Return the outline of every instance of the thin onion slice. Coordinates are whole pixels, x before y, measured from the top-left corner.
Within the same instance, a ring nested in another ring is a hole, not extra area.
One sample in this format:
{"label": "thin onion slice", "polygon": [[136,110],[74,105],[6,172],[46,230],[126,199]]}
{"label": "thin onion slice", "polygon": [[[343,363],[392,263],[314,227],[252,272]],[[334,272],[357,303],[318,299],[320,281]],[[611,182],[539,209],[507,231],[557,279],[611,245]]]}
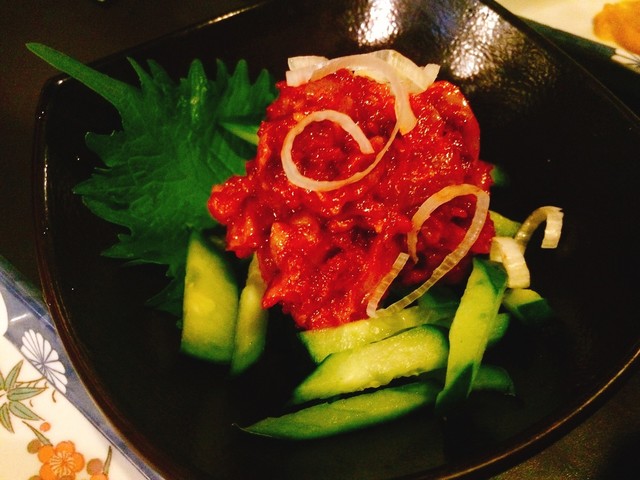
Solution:
{"label": "thin onion slice", "polygon": [[510,288],[528,288],[530,285],[530,274],[528,266],[524,257],[524,246],[513,237],[498,236],[493,238],[489,255],[490,260],[497,262],[502,263],[508,275],[508,281],[507,286]]}
{"label": "thin onion slice", "polygon": [[366,312],[369,317],[375,317],[377,306],[385,292],[402,270],[409,259],[409,254],[402,252],[396,257],[391,269],[378,284],[372,294],[368,303]]}
{"label": "thin onion slice", "polygon": [[533,233],[543,221],[546,221],[545,229],[543,239],[541,244],[541,248],[549,249],[556,248],[560,239],[563,221],[563,212],[559,207],[551,206],[544,206],[538,208],[532,212],[529,216],[523,223],[514,237],[519,243],[526,247]]}
{"label": "thin onion slice", "polygon": [[424,74],[428,80],[428,84],[429,86],[435,82],[439,73],[440,69],[440,65],[436,64],[428,64],[423,67]]}
{"label": "thin onion slice", "polygon": [[[367,313],[371,316],[394,313],[406,307],[415,301],[459,263],[469,251],[478,238],[484,226],[488,214],[490,199],[489,194],[478,187],[467,184],[449,186],[438,192],[425,201],[422,205],[444,190],[439,206],[457,196],[473,194],[476,198],[476,208],[470,225],[462,241],[452,252],[448,254],[440,265],[433,271],[431,276],[421,285],[406,296],[384,309],[377,310],[377,301],[372,296],[367,306]],[[427,216],[422,220],[422,224],[436,208],[426,207]],[[452,195],[456,191],[460,192],[456,195]],[[408,255],[405,253],[400,253],[399,255]],[[420,217],[424,216],[421,211]],[[389,280],[385,277],[384,281]]]}
{"label": "thin onion slice", "polygon": [[563,213],[560,208],[552,206],[543,206],[533,211],[527,218],[513,237],[495,237],[492,241],[490,252],[490,259],[502,263],[508,275],[508,288],[528,288],[530,284],[530,272],[524,256],[527,246],[534,232],[542,222],[546,221],[545,229],[541,247],[548,249],[556,248],[559,242],[562,228]]}
{"label": "thin onion slice", "polygon": [[417,261],[417,254],[416,250],[418,233],[425,222],[438,207],[448,202],[457,197],[467,195],[474,195],[477,197],[480,193],[486,193],[475,185],[467,184],[461,184],[459,185],[452,185],[445,187],[428,198],[418,209],[412,218],[412,229],[407,235],[407,245],[409,254],[414,261]]}
{"label": "thin onion slice", "polygon": [[327,57],[321,57],[317,55],[303,55],[296,57],[290,57],[286,60],[290,68],[285,73],[285,79],[290,87],[298,87],[307,83],[315,71],[319,68],[327,64],[329,60]]}
{"label": "thin onion slice", "polygon": [[346,179],[336,180],[316,180],[305,176],[300,172],[292,158],[292,151],[294,140],[311,122],[329,120],[337,123],[354,138],[363,153],[367,154],[374,153],[372,145],[358,125],[346,114],[332,110],[323,110],[311,113],[293,127],[287,134],[284,140],[281,152],[281,160],[284,171],[289,181],[296,186],[309,190],[322,192],[334,190],[358,181],[370,173],[380,161],[397,135],[398,129],[397,124],[385,145],[377,154],[373,162],[365,169],[354,174]]}
{"label": "thin onion slice", "polygon": [[439,66],[435,64],[429,64],[423,67],[419,66],[411,60],[397,51],[392,49],[381,49],[369,54],[384,61],[393,67],[404,82],[409,93],[420,93],[426,90],[435,80],[439,71]]}
{"label": "thin onion slice", "polygon": [[294,87],[302,85],[308,82],[315,71],[326,64],[330,60],[326,57],[309,55],[310,56],[303,56],[289,57],[288,62],[289,70],[285,73],[285,77],[287,85]]}
{"label": "thin onion slice", "polygon": [[290,70],[295,70],[301,68],[312,67],[317,68],[322,65],[326,64],[329,60],[327,57],[314,55],[302,55],[300,56],[289,57],[287,61]]}
{"label": "thin onion slice", "polygon": [[285,78],[287,85],[292,87],[296,87],[304,84],[308,82],[311,76],[316,69],[317,68],[313,66],[308,66],[310,67],[299,68],[285,72]]}
{"label": "thin onion slice", "polygon": [[385,61],[368,54],[357,54],[336,58],[331,60],[314,72],[310,79],[311,81],[316,80],[342,69],[347,69],[353,71],[358,70],[371,71],[377,76],[379,75],[386,80],[395,98],[395,106],[396,120],[399,125],[399,130],[401,134],[406,134],[414,128],[417,122],[417,119],[411,108],[409,98],[409,93],[401,81],[395,69]]}
{"label": "thin onion slice", "polygon": [[[382,49],[361,55],[366,56],[371,56],[382,60],[394,68],[409,93],[420,93],[424,91],[435,82],[440,69],[439,64],[430,64],[419,66],[409,58],[392,49]],[[287,84],[291,86],[298,86],[309,81],[314,71],[330,62],[327,57],[315,55],[302,55],[288,58],[288,65],[289,69],[286,73]],[[354,73],[368,75],[378,81],[386,80],[374,71],[363,69],[358,69]]]}

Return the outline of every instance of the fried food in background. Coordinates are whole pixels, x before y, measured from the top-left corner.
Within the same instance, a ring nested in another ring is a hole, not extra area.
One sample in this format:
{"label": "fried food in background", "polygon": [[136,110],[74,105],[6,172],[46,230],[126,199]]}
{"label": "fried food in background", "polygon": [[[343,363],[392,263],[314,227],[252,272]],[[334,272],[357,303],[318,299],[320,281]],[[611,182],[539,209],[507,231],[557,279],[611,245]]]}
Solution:
{"label": "fried food in background", "polygon": [[640,54],[640,1],[624,1],[613,4],[605,4],[603,8],[594,18],[593,25],[595,35],[603,40],[615,42],[619,46],[631,52]]}

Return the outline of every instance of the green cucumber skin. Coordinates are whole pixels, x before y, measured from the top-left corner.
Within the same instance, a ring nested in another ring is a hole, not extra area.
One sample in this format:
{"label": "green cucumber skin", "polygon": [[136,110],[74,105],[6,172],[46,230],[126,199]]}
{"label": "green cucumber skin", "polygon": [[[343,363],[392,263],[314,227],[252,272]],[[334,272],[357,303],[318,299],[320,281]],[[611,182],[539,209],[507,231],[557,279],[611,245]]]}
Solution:
{"label": "green cucumber skin", "polygon": [[521,223],[510,219],[494,211],[490,211],[489,213],[495,229],[495,235],[498,236],[510,237],[514,237],[520,228],[521,227]]}
{"label": "green cucumber skin", "polygon": [[311,358],[315,363],[319,363],[331,354],[365,345],[388,337],[406,329],[426,324],[442,325],[448,327],[453,316],[459,300],[448,296],[440,298],[428,292],[419,299],[419,306],[409,307],[395,313],[360,320],[335,327],[304,331],[299,334],[300,339],[307,349]]}
{"label": "green cucumber skin", "polygon": [[417,382],[396,387],[388,387],[373,392],[311,406],[279,417],[268,417],[242,430],[259,435],[284,439],[301,440],[315,439],[340,434],[394,420],[409,413],[433,403],[440,388],[436,383]]}
{"label": "green cucumber skin", "polygon": [[194,233],[190,239],[187,257],[183,315],[181,338],[181,350],[185,353],[206,360],[219,363],[230,362],[233,349],[239,297],[238,287],[231,266],[219,251],[207,242],[200,233]]}
{"label": "green cucumber skin", "polygon": [[417,300],[419,306],[424,309],[430,312],[434,310],[439,313],[438,316],[453,318],[454,315],[460,300],[460,296],[451,289],[449,288],[436,285],[432,287],[420,297]]}
{"label": "green cucumber skin", "polygon": [[482,364],[479,368],[473,382],[473,391],[492,391],[508,395],[515,395],[515,387],[512,378],[504,368],[494,365]]}
{"label": "green cucumber skin", "polygon": [[[343,434],[397,419],[421,408],[427,408],[434,404],[437,396],[442,387],[440,383],[431,381],[421,381],[394,387],[387,387],[368,393],[364,393],[330,402],[321,403],[277,417],[268,417],[242,429],[249,433],[269,437],[290,440],[310,440]],[[491,365],[481,365],[474,381],[473,391],[491,391],[514,396],[514,387],[511,378],[503,368]]]}
{"label": "green cucumber skin", "polygon": [[416,326],[420,322],[421,314],[417,306],[400,311],[395,314],[360,320],[334,327],[304,331],[299,334],[300,339],[307,349],[313,361],[319,363],[331,354],[365,345],[389,336],[400,330]]}
{"label": "green cucumber skin", "polygon": [[536,324],[544,321],[552,317],[553,312],[546,299],[537,292],[528,288],[508,289],[504,296],[503,303],[504,307],[516,317],[526,323]]}
{"label": "green cucumber skin", "polygon": [[469,394],[490,338],[490,334],[500,307],[507,283],[507,275],[501,265],[475,257],[473,261],[473,267],[460,303],[449,332],[449,350],[445,386],[438,396],[435,409],[442,413],[466,399]]}
{"label": "green cucumber skin", "polygon": [[490,174],[495,186],[498,187],[507,187],[510,183],[510,179],[506,171],[499,165],[494,164]]}
{"label": "green cucumber skin", "polygon": [[506,312],[502,312],[497,314],[492,325],[489,333],[489,337],[487,346],[489,347],[493,346],[499,342],[504,336],[511,322],[511,317],[510,313]]}
{"label": "green cucumber skin", "polygon": [[230,371],[232,375],[238,375],[244,372],[260,358],[265,348],[268,317],[268,311],[262,307],[262,299],[267,286],[261,276],[257,258],[254,254],[249,265],[247,281],[240,294],[238,313],[235,336],[235,344],[231,359]]}
{"label": "green cucumber skin", "polygon": [[405,331],[377,342],[353,349],[331,354],[294,390],[292,402],[297,404],[311,400],[327,398],[340,394],[360,391],[385,385],[397,378],[415,375],[444,367],[447,359],[448,345],[446,335],[438,327],[423,325]]}

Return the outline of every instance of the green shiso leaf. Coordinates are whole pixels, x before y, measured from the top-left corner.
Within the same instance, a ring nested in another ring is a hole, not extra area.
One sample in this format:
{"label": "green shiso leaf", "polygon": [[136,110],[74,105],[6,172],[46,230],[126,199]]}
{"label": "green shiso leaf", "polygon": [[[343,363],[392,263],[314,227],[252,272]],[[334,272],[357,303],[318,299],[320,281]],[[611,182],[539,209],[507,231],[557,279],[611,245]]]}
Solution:
{"label": "green shiso leaf", "polygon": [[207,202],[212,186],[226,181],[230,176],[245,173],[245,161],[255,156],[255,133],[267,107],[276,97],[275,81],[266,70],[261,71],[254,83],[250,81],[247,63],[241,59],[231,73],[222,61],[217,61],[215,78],[209,79],[200,60],[193,60],[186,77],[175,82],[159,64],[148,60],[146,70],[132,59],[128,60],[140,80],[140,88],[129,85],[99,72],[45,45],[30,43],[27,48],[53,66],[79,81],[111,103],[119,112],[123,128],[108,135],[86,133],[86,145],[99,156],[105,166],[95,170],[90,178],[78,184],[74,190],[93,213],[109,222],[125,227],[129,232],[119,235],[118,242],[104,252],[106,256],[126,260],[131,264],[166,264],[170,284],[149,302],[156,307],[180,315],[183,290],[186,252],[190,231],[208,229],[216,224],[207,211]]}

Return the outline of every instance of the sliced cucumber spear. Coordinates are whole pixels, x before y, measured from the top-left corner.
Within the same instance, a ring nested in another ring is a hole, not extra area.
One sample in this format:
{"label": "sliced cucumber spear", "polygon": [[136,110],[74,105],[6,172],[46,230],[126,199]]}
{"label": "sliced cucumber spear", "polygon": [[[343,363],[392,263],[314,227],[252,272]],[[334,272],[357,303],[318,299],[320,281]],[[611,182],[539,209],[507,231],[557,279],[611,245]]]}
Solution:
{"label": "sliced cucumber spear", "polygon": [[[420,381],[399,386],[382,388],[371,393],[364,393],[330,402],[325,402],[305,408],[277,417],[268,417],[242,430],[258,435],[291,440],[306,440],[332,436],[394,420],[421,408],[433,405],[442,386],[438,381]],[[511,379],[507,372],[498,366],[481,365],[473,385],[473,390],[490,390],[513,395],[514,391]]]}
{"label": "sliced cucumber spear", "polygon": [[435,293],[428,291],[419,301],[419,305],[403,309],[394,313],[347,323],[339,326],[305,331],[300,333],[299,337],[314,361],[319,363],[331,354],[365,345],[385,338],[412,327],[427,324],[440,324],[444,322],[448,326],[455,312],[459,299],[452,299],[448,296],[442,296],[439,292]]}
{"label": "sliced cucumber spear", "polygon": [[215,362],[229,362],[232,357],[237,316],[239,295],[237,283],[229,264],[222,254],[198,232],[194,232],[190,238],[187,254],[183,310],[181,350],[190,355]]}
{"label": "sliced cucumber spear", "polygon": [[527,324],[536,324],[544,321],[548,319],[553,315],[553,311],[549,305],[548,301],[537,292],[529,288],[516,288],[514,289],[508,289],[504,295],[503,306],[517,318]]}
{"label": "sliced cucumber spear", "polygon": [[304,331],[299,333],[299,338],[305,346],[314,362],[319,363],[331,354],[365,345],[387,337],[401,330],[425,323],[422,311],[417,307],[410,307],[393,314],[359,320],[338,326]]}
{"label": "sliced cucumber spear", "polygon": [[511,317],[510,313],[506,312],[502,312],[497,314],[495,320],[492,324],[491,329],[489,333],[489,339],[487,344],[487,348],[493,346],[499,342],[504,336],[509,326],[511,321]]}
{"label": "sliced cucumber spear", "polygon": [[257,361],[263,353],[265,346],[268,316],[268,311],[262,307],[262,299],[266,289],[266,285],[261,275],[257,258],[254,254],[249,266],[246,284],[240,294],[238,314],[235,337],[235,346],[231,360],[231,373],[235,375],[240,374]]}
{"label": "sliced cucumber spear", "polygon": [[434,383],[419,382],[396,387],[389,387],[369,393],[312,406],[278,417],[269,417],[242,429],[250,433],[277,438],[301,440],[325,437],[347,432],[396,419],[419,408],[433,403],[441,386]]}
{"label": "sliced cucumber spear", "polygon": [[[407,329],[424,324],[434,325],[449,328],[460,301],[460,297],[444,287],[434,287],[418,299],[418,305],[406,308],[391,314],[355,321],[335,327],[303,331],[298,336],[307,349],[313,362],[319,363],[331,354],[365,345],[388,337]],[[490,345],[497,343],[505,333],[509,324],[509,313],[499,313],[490,335]]]}
{"label": "sliced cucumber spear", "polygon": [[186,268],[181,346],[183,352],[199,358],[217,363],[230,363],[231,374],[240,374],[259,359],[264,349],[267,321],[267,311],[262,308],[262,297],[265,287],[255,258],[250,262],[246,285],[240,291],[231,267],[222,252],[200,233],[193,233],[189,241]]}
{"label": "sliced cucumber spear", "polygon": [[494,365],[482,364],[478,370],[474,380],[472,390],[475,391],[491,391],[501,393],[507,395],[515,395],[515,387],[510,375],[504,368]]}
{"label": "sliced cucumber spear", "polygon": [[340,394],[359,391],[388,384],[395,378],[411,376],[441,368],[446,365],[448,346],[446,335],[437,327],[425,325],[415,327],[393,336],[360,347],[331,354],[293,391],[293,403],[302,403],[310,400],[327,398]]}
{"label": "sliced cucumber spear", "polygon": [[491,335],[507,284],[507,276],[502,265],[475,257],[473,261],[473,267],[449,332],[449,352],[444,390],[437,395],[436,408],[439,413],[446,414],[450,408],[464,401],[469,395]]}

